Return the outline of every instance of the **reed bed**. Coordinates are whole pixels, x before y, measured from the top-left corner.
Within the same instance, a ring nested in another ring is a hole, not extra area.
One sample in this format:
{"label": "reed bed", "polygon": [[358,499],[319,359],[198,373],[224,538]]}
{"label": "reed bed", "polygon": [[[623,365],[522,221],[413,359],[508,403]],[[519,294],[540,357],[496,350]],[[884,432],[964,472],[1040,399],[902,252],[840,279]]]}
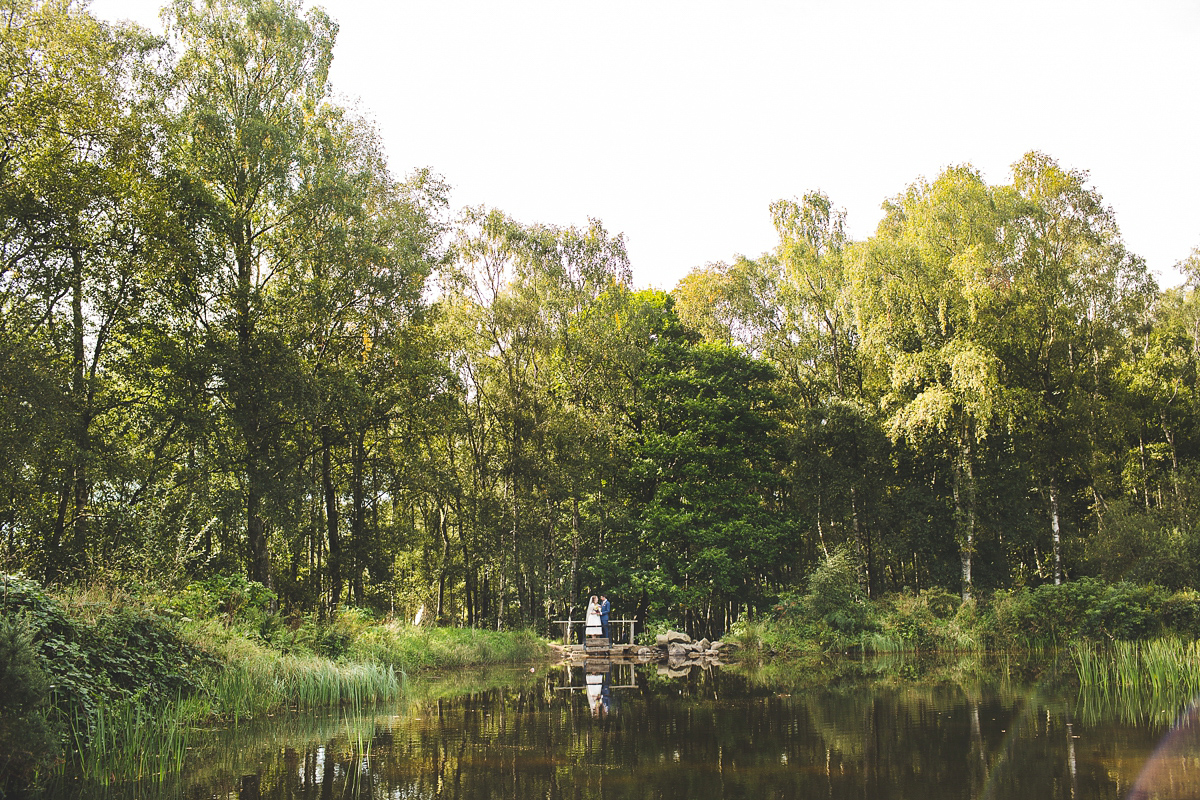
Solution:
{"label": "reed bed", "polygon": [[1115,716],[1126,721],[1137,722],[1165,716],[1173,717],[1200,695],[1200,641],[1166,638],[1134,642],[1116,641],[1102,645],[1078,644],[1072,654],[1081,687],[1080,704],[1082,714],[1087,717]]}
{"label": "reed bed", "polygon": [[402,675],[425,671],[433,671],[465,667],[523,663],[544,659],[548,653],[547,642],[531,631],[499,632],[467,628],[417,628],[402,622],[392,622],[373,626],[363,631],[355,640],[348,654],[359,662],[386,664]]}
{"label": "reed bed", "polygon": [[104,786],[115,783],[160,782],[181,770],[188,750],[189,736],[185,715],[191,710],[187,703],[175,703],[162,710],[150,711],[134,698],[99,705],[90,720],[78,718],[72,719],[71,732],[77,744],[79,775],[87,781]]}
{"label": "reed bed", "polygon": [[[481,665],[524,663],[546,656],[546,642],[530,632],[503,633],[465,629],[421,629],[399,624],[368,625],[356,636],[344,662],[312,654],[286,654],[214,625],[199,624],[191,631],[193,638],[204,643],[220,666],[213,670],[202,693],[183,698],[151,713],[136,698],[101,704],[91,719],[77,719],[72,727],[78,756],[78,776],[98,785],[161,782],[181,771],[189,749],[195,745],[195,726],[220,718],[239,723],[281,709],[353,708],[355,713],[374,704],[401,698],[409,673]],[[370,747],[369,732],[350,728],[345,732],[353,750],[363,752]]]}
{"label": "reed bed", "polygon": [[282,707],[307,709],[348,704],[357,707],[397,698],[400,694],[403,683],[391,666],[371,663],[339,663],[315,656],[277,656],[249,660],[227,666],[215,679],[211,688],[213,714],[236,721]]}
{"label": "reed bed", "polygon": [[180,772],[194,739],[195,725],[218,716],[235,722],[284,707],[300,709],[349,706],[357,711],[375,703],[393,699],[400,696],[402,684],[392,668],[373,664],[340,664],[316,657],[284,657],[273,659],[258,659],[226,667],[214,679],[207,694],[184,698],[152,711],[135,698],[99,704],[90,719],[76,718],[71,725],[78,758],[78,776],[101,786],[142,782],[158,783]]}

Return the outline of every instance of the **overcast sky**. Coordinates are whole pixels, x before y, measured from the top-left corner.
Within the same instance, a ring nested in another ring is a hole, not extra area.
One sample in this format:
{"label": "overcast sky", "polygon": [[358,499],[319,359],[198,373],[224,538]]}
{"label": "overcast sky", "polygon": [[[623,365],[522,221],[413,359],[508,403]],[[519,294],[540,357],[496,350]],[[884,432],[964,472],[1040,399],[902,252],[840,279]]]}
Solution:
{"label": "overcast sky", "polygon": [[[853,238],[870,236],[881,216],[880,203],[922,176],[933,178],[947,164],[972,163],[992,184],[1008,181],[1010,165],[1029,149],[1042,150],[1065,167],[1083,169],[1116,213],[1128,248],[1145,257],[1164,287],[1181,282],[1173,267],[1200,243],[1200,2],[833,2],[665,2],[329,0],[321,4],[340,25],[331,77],[335,90],[376,120],[396,173],[428,165],[452,185],[454,206],[486,204],[523,221],[582,226],[591,216],[626,236],[636,284],[669,289],[693,267],[769,250],[776,242],[767,211],[770,201],[821,188],[846,211]],[[158,0],[94,0],[91,11],[103,19],[130,19],[159,31]]]}

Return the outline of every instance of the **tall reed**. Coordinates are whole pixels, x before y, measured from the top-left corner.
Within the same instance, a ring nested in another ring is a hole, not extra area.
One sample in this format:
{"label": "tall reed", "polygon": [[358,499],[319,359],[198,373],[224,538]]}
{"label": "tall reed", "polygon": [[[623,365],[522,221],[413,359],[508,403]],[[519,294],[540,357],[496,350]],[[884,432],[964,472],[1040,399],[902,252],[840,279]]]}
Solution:
{"label": "tall reed", "polygon": [[83,779],[106,786],[113,783],[160,781],[181,771],[188,748],[189,734],[183,716],[188,710],[188,705],[176,702],[152,713],[133,697],[114,702],[99,704],[90,720],[77,716],[71,720],[71,733],[77,744],[79,774]]}
{"label": "tall reed", "polygon": [[424,670],[441,670],[472,666],[525,663],[545,658],[548,652],[547,641],[530,631],[498,632],[467,628],[417,628],[405,623],[392,622],[373,626],[361,632],[352,644],[348,655],[361,662],[385,664],[402,674],[411,674]]}
{"label": "tall reed", "polygon": [[315,656],[281,656],[265,651],[259,657],[228,665],[212,683],[213,710],[217,715],[238,720],[281,707],[310,708],[351,704],[357,707],[398,697],[401,689],[401,681],[392,667],[373,663],[342,664]]}
{"label": "tall reed", "polygon": [[213,678],[207,694],[183,697],[152,712],[134,698],[99,703],[91,717],[77,715],[72,721],[71,730],[77,754],[77,774],[86,781],[105,786],[148,781],[158,783],[181,771],[192,739],[193,725],[216,716],[238,721],[282,707],[309,708],[349,705],[357,712],[376,702],[398,698],[402,684],[392,668],[374,664],[341,664],[318,657],[280,656],[264,649],[257,657],[228,665]]}
{"label": "tall reed", "polygon": [[1081,687],[1080,704],[1084,716],[1095,717],[1114,715],[1126,721],[1140,721],[1174,715],[1200,695],[1200,641],[1184,641],[1172,638],[1136,642],[1116,641],[1100,645],[1087,643],[1076,645],[1072,654]]}

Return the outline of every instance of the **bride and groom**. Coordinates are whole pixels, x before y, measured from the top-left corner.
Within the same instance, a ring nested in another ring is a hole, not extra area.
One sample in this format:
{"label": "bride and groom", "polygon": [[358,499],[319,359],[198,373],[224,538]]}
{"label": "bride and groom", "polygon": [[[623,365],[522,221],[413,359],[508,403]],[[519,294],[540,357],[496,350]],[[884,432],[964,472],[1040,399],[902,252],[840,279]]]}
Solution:
{"label": "bride and groom", "polygon": [[585,634],[588,638],[596,636],[605,638],[609,638],[609,617],[611,610],[611,604],[605,595],[592,595],[587,606],[585,620]]}

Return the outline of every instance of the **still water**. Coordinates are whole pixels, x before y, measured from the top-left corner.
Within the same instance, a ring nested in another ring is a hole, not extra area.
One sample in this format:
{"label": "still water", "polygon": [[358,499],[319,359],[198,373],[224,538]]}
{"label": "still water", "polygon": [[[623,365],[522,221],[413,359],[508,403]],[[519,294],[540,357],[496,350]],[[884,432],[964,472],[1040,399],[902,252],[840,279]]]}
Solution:
{"label": "still water", "polygon": [[1046,673],[1008,664],[870,665],[848,662],[757,670],[729,667],[672,675],[654,666],[616,665],[604,673],[561,667],[457,675],[418,684],[405,704],[360,714],[286,715],[214,733],[195,751],[192,765],[179,784],[158,791],[187,798],[612,798],[1047,798],[1200,797],[1200,727],[1172,709],[1119,709],[1079,697],[1068,682],[1044,677]]}

